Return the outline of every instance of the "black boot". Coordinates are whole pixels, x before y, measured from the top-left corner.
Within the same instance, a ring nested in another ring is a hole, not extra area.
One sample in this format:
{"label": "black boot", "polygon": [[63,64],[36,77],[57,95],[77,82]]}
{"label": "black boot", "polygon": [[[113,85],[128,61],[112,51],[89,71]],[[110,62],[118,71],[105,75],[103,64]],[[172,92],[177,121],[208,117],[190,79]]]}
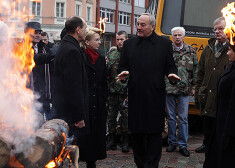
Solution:
{"label": "black boot", "polygon": [[128,135],[124,135],[123,138],[122,148],[122,152],[125,153],[129,152],[128,138]]}
{"label": "black boot", "polygon": [[88,161],[90,162],[86,162],[86,167],[89,168],[96,168],[96,161]]}
{"label": "black boot", "polygon": [[206,147],[205,143],[204,145],[203,143],[202,146],[201,146],[196,149],[195,150],[196,153],[205,153]]}
{"label": "black boot", "polygon": [[115,141],[115,133],[111,133],[110,135],[110,139],[107,145],[106,146],[106,150],[116,150],[117,149],[117,145]]}

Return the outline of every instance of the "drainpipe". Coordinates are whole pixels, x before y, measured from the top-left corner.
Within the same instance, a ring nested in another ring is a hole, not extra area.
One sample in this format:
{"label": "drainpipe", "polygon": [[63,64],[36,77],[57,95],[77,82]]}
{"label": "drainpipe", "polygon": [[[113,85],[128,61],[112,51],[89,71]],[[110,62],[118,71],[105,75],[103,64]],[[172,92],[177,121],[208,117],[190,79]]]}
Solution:
{"label": "drainpipe", "polygon": [[96,3],[96,25],[98,26],[100,19],[100,0],[97,0]]}
{"label": "drainpipe", "polygon": [[119,4],[119,0],[116,0],[116,4],[115,17],[115,21],[114,19],[115,25],[115,35],[118,31],[118,18]]}
{"label": "drainpipe", "polygon": [[134,11],[135,7],[134,0],[131,0],[132,11],[131,16],[131,36],[133,34],[134,30]]}

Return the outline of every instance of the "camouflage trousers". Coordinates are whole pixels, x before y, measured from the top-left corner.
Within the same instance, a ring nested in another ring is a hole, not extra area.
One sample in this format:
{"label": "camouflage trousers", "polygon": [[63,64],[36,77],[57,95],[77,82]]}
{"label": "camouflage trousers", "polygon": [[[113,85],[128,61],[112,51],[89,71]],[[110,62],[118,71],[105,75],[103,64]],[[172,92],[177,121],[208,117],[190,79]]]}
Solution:
{"label": "camouflage trousers", "polygon": [[107,107],[108,115],[107,120],[109,133],[116,133],[117,131],[117,127],[120,126],[120,134],[127,134],[128,132],[128,109],[123,104],[124,101],[127,97],[127,95],[119,94],[110,94],[108,98]]}

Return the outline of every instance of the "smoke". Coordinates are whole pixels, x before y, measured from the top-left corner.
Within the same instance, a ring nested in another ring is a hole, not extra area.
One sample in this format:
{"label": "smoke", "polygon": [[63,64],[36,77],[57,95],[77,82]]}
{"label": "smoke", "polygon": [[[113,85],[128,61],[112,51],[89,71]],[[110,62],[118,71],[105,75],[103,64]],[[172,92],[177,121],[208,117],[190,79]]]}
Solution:
{"label": "smoke", "polygon": [[34,143],[34,138],[31,138],[34,133],[38,128],[40,123],[38,110],[42,105],[36,101],[36,97],[33,93],[33,91],[26,87],[28,74],[22,73],[19,68],[22,60],[16,58],[13,51],[15,45],[19,45],[15,41],[9,38],[9,28],[4,22],[0,21],[0,64],[1,62],[0,71],[0,136],[8,142],[14,150],[11,151],[18,153],[28,151]]}

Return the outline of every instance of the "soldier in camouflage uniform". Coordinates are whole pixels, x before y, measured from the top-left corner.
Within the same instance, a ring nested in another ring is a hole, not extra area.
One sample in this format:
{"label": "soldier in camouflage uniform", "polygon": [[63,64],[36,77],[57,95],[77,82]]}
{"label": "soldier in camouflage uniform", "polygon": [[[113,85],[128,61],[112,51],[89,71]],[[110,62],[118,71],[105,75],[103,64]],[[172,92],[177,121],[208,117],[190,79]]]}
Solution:
{"label": "soldier in camouflage uniform", "polygon": [[[176,146],[179,146],[179,151],[183,156],[187,157],[191,155],[187,149],[188,129],[188,114],[189,100],[189,96],[193,96],[195,91],[194,87],[196,79],[198,61],[195,49],[191,46],[185,43],[184,44],[185,29],[182,27],[176,27],[172,29],[173,45],[173,55],[176,66],[178,69],[178,76],[182,79],[177,84],[173,85],[169,83],[169,80],[166,80],[166,104],[168,124],[168,139],[169,145],[166,151],[168,152],[172,152],[176,150]],[[176,111],[178,112],[179,123],[178,127],[179,129],[178,134],[178,138],[176,141]],[[176,110],[176,106],[178,109]]]}
{"label": "soldier in camouflage uniform", "polygon": [[111,47],[108,53],[107,54],[107,58],[108,80],[109,91],[108,106],[108,127],[110,136],[110,140],[106,147],[108,151],[109,149],[113,150],[117,149],[117,145],[115,141],[115,137],[117,130],[116,131],[117,125],[117,120],[118,112],[120,112],[121,116],[119,119],[121,128],[121,133],[123,136],[122,152],[129,152],[128,139],[128,120],[127,107],[124,106],[124,101],[126,101],[127,97],[127,82],[120,82],[122,81],[116,82],[116,79],[118,66],[120,59],[120,53],[122,49],[123,43],[127,38],[127,33],[124,31],[119,31],[116,35],[116,39],[117,47]]}

